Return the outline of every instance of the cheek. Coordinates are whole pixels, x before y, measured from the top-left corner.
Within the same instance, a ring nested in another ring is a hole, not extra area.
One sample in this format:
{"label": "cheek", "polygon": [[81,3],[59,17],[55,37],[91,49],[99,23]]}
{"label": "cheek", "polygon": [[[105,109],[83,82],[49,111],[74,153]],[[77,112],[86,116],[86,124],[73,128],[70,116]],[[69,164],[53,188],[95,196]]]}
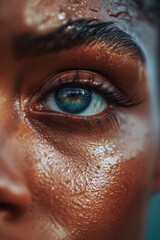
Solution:
{"label": "cheek", "polygon": [[[146,199],[148,194],[149,184],[151,178],[152,164],[152,157],[149,138],[148,124],[144,121],[138,121],[132,117],[126,120],[130,123],[128,124],[122,124],[122,128],[116,138],[111,138],[108,134],[107,140],[97,146],[97,142],[92,141],[92,145],[88,148],[90,152],[89,166],[85,169],[81,167],[81,171],[82,175],[85,175],[86,182],[85,183],[86,189],[85,193],[81,197],[83,200],[83,206],[78,217],[76,214],[76,222],[80,220],[82,229],[87,228],[86,233],[82,234],[90,234],[98,237],[94,239],[100,239],[107,236],[110,239],[117,239],[117,235],[122,239],[136,239],[136,235],[131,236],[131,232],[137,234],[140,230],[142,222],[141,223],[143,217]],[[86,153],[86,148],[84,152]],[[124,238],[127,234],[128,236]]]}
{"label": "cheek", "polygon": [[148,133],[149,125],[144,121],[131,116],[122,121],[121,127],[118,133],[105,133],[95,137],[92,135],[86,137],[79,135],[69,134],[67,139],[61,135],[54,136],[54,143],[51,147],[51,141],[33,141],[34,151],[32,150],[35,159],[29,172],[32,189],[34,195],[37,202],[36,204],[50,210],[43,215],[53,216],[54,221],[64,226],[74,234],[79,234],[89,236],[98,236],[94,239],[101,239],[99,233],[103,236],[114,237],[113,234],[122,234],[124,229],[123,224],[129,227],[131,225],[138,226],[140,217],[143,212],[143,206],[145,201],[151,173],[151,154]]}

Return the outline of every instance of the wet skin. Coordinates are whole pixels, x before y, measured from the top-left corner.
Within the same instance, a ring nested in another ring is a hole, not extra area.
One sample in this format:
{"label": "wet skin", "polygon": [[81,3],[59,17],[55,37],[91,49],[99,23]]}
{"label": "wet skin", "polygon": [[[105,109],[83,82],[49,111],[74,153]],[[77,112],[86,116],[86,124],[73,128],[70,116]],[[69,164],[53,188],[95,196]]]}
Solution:
{"label": "wet skin", "polygon": [[[147,83],[146,70],[147,58],[151,57],[150,42],[145,42],[155,33],[135,3],[111,1],[74,1],[70,0],[56,1],[48,0],[44,1],[30,0],[6,0],[0,2],[0,50],[1,54],[0,69],[0,202],[0,240],[35,240],[39,239],[54,240],[109,240],[136,240],[141,239],[146,202],[148,197],[153,173],[152,144],[150,136],[151,123],[150,110],[150,96]],[[49,94],[56,88],[67,84],[71,87],[76,86],[93,90],[105,98],[106,108],[101,112],[90,116],[53,111],[44,104]],[[101,22],[114,22],[107,25],[100,25]],[[94,34],[87,34],[90,29],[94,30]],[[108,31],[113,27],[114,33]],[[112,98],[108,93],[109,89],[112,94]]]}

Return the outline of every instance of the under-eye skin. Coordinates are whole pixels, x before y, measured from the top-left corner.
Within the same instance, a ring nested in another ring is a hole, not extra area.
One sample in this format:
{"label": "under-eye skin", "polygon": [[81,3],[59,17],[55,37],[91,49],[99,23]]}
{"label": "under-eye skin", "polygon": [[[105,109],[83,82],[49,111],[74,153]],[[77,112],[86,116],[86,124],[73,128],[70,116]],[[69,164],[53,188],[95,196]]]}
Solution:
{"label": "under-eye skin", "polygon": [[49,118],[53,118],[58,116],[60,118],[65,118],[67,122],[79,120],[88,121],[90,125],[92,121],[101,124],[105,122],[111,121],[118,125],[118,108],[125,108],[132,107],[138,105],[141,101],[135,96],[131,96],[129,97],[113,86],[109,79],[102,75],[98,73],[85,70],[72,70],[68,71],[65,71],[57,74],[51,75],[47,78],[42,86],[33,94],[35,95],[31,100],[31,107],[34,112]]}

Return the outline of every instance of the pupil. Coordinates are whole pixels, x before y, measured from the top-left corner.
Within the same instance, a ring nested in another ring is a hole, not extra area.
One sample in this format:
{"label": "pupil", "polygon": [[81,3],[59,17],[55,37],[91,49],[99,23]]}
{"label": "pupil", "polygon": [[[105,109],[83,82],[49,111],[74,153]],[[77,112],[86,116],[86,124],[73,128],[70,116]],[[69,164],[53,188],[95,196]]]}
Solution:
{"label": "pupil", "polygon": [[85,110],[87,109],[91,102],[92,98],[92,92],[89,90],[81,88],[60,88],[62,89],[58,89],[55,94],[55,99],[57,104],[61,109],[62,110],[68,113],[75,114],[81,113]]}

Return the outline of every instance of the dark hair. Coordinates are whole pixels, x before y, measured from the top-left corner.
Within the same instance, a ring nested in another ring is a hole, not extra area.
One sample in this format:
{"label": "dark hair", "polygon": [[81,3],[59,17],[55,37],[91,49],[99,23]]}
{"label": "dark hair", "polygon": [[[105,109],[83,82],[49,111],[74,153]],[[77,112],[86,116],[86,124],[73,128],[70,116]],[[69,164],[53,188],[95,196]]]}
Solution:
{"label": "dark hair", "polygon": [[158,23],[160,19],[160,1],[158,0],[134,0],[132,1],[136,2],[139,7],[143,12],[148,20],[151,22],[155,23],[159,24]]}
{"label": "dark hair", "polygon": [[[156,24],[157,28],[159,35],[158,33],[158,38],[157,43],[158,43],[160,42],[160,0],[134,0],[140,8],[144,13],[147,19],[154,24]],[[160,45],[158,44],[157,44],[157,54],[158,52],[157,59],[158,59],[157,64],[158,77],[157,80],[158,90],[159,100],[158,104],[160,108],[160,105],[160,71]],[[159,112],[160,114],[160,111]]]}

